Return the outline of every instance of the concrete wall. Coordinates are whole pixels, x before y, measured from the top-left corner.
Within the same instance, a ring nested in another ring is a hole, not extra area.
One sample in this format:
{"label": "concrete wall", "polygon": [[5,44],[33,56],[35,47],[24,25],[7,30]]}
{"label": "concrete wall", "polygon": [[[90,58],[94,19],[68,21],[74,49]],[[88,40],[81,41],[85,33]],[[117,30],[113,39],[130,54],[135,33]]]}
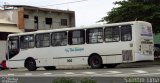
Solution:
{"label": "concrete wall", "polygon": [[17,10],[3,10],[5,11],[0,11],[0,19],[3,19],[9,22],[13,23],[18,24],[18,14]]}
{"label": "concrete wall", "polygon": [[[29,18],[27,19],[25,19],[25,29],[36,29],[35,26],[34,20],[34,16],[38,16],[38,28],[41,30],[54,29],[61,28],[72,27],[70,26],[74,27],[72,26],[76,24],[71,24],[76,22],[69,21],[71,20],[70,19],[69,14],[65,13],[59,13],[51,12],[37,11],[39,12],[35,11],[29,11],[25,10],[24,14],[29,15]],[[45,23],[45,18],[52,18],[52,25],[49,25]],[[67,19],[67,26],[61,26],[61,19]],[[71,22],[72,22],[72,23],[68,23]]]}
{"label": "concrete wall", "polygon": [[0,61],[5,60],[6,50],[6,41],[4,41],[0,40]]}
{"label": "concrete wall", "polygon": [[[0,19],[6,20],[6,21],[17,24],[18,25],[20,29],[25,30],[23,29],[27,29],[36,30],[36,26],[35,28],[36,24],[34,22],[34,16],[38,16],[38,29],[41,30],[55,29],[62,28],[75,27],[75,15],[74,13],[72,14],[61,12],[55,12],[51,11],[53,12],[45,11],[29,10],[21,8],[22,9],[21,14],[22,12],[21,19],[19,18],[19,9],[12,10],[8,10],[0,11]],[[49,25],[45,23],[45,18],[52,18],[52,25]],[[67,26],[62,26],[61,23],[61,19],[67,19]],[[29,15],[29,18],[27,19],[22,19],[23,18],[23,14]],[[20,24],[21,26],[21,21],[23,25],[24,23],[24,26],[22,27],[19,26]],[[25,22],[22,22],[23,21]]]}

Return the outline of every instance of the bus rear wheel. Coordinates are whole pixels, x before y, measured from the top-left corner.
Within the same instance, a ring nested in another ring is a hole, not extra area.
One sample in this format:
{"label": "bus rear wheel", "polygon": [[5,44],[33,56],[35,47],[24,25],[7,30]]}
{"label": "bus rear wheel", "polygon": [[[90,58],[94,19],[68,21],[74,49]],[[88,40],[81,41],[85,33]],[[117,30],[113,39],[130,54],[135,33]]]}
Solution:
{"label": "bus rear wheel", "polygon": [[98,55],[92,55],[89,59],[89,65],[90,65],[92,69],[96,69],[103,68],[104,67],[102,62],[102,58]]}
{"label": "bus rear wheel", "polygon": [[48,66],[43,68],[46,70],[55,70],[57,68],[54,66]]}
{"label": "bus rear wheel", "polygon": [[27,59],[25,63],[25,67],[30,71],[35,71],[37,69],[35,60],[30,58],[31,59]]}

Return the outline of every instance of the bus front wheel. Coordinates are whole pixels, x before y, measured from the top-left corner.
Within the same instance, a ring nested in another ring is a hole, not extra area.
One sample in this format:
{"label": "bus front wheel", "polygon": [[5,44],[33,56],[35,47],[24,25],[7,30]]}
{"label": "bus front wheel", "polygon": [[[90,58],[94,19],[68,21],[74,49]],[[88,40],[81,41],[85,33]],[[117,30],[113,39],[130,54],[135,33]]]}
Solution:
{"label": "bus front wheel", "polygon": [[37,69],[35,60],[31,58],[29,59],[27,59],[25,63],[25,67],[30,71],[35,71]]}
{"label": "bus front wheel", "polygon": [[92,69],[96,69],[103,68],[102,58],[98,55],[93,55],[89,57],[89,65],[90,65]]}

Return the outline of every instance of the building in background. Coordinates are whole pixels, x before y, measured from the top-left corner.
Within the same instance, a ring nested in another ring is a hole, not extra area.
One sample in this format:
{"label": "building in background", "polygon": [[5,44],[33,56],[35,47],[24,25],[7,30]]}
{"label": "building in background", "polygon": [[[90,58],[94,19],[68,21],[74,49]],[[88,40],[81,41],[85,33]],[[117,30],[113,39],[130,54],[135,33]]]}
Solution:
{"label": "building in background", "polygon": [[23,32],[19,29],[18,29],[17,25],[3,20],[0,20],[0,62],[5,59],[6,51],[6,46],[7,48],[6,43],[6,42],[8,34],[15,33]]}
{"label": "building in background", "polygon": [[4,5],[4,10],[1,12],[0,12],[2,15],[1,17],[0,15],[0,19],[6,19],[6,20],[14,23],[18,25],[19,29],[20,29],[25,32],[31,31],[42,30],[54,29],[70,27],[75,27],[75,13],[74,11],[64,10],[50,9],[46,8],[42,8],[30,6],[20,5]]}
{"label": "building in background", "polygon": [[36,7],[32,6],[20,5],[4,5],[4,9],[2,10],[1,8],[0,13],[0,61],[4,59],[5,59],[6,42],[8,34],[20,32],[27,32],[40,30],[44,30],[55,29],[64,28],[75,27],[75,13],[74,11],[64,10],[53,9],[43,8]]}

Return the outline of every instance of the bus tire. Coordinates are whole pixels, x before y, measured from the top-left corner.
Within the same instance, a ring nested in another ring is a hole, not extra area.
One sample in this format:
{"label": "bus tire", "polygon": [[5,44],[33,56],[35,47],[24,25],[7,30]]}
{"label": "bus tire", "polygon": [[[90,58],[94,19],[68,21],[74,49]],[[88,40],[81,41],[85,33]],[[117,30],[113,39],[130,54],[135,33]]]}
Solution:
{"label": "bus tire", "polygon": [[100,56],[96,54],[92,55],[89,57],[89,65],[90,65],[92,69],[99,69],[105,67],[103,65],[101,56]]}
{"label": "bus tire", "polygon": [[114,68],[118,65],[120,64],[106,64],[105,66],[108,68]]}
{"label": "bus tire", "polygon": [[25,67],[30,71],[35,71],[37,69],[35,60],[31,58],[30,58],[28,59],[27,59],[25,63]]}
{"label": "bus tire", "polygon": [[48,66],[43,68],[46,70],[55,70],[57,68],[54,66]]}

